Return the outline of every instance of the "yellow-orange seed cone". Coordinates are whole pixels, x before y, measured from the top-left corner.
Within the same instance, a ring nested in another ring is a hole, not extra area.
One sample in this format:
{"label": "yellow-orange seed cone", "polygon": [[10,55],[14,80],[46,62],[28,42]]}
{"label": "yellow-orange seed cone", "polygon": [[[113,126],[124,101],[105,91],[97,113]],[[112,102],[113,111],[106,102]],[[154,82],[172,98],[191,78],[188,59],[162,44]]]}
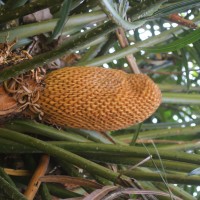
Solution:
{"label": "yellow-orange seed cone", "polygon": [[153,114],[160,104],[161,100],[161,92],[157,86],[147,75],[141,74],[128,74],[119,70],[99,68],[100,67],[67,67],[54,71],[48,74],[45,80],[45,87],[38,102],[44,114],[44,120],[54,124],[77,128],[81,128],[91,130],[101,131],[118,130],[143,121],[151,115]]}

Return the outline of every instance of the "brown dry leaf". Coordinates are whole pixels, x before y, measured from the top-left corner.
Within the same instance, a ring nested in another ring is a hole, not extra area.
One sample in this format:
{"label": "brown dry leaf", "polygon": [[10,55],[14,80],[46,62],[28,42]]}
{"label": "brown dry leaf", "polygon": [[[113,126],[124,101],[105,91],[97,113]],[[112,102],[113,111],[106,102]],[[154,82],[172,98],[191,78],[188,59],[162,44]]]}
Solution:
{"label": "brown dry leaf", "polygon": [[26,50],[18,49],[12,50],[12,48],[16,43],[16,39],[11,42],[1,43],[0,44],[0,65],[1,69],[5,68],[6,67],[12,66],[19,63],[23,61],[23,60],[32,59],[32,56],[28,53],[30,52],[24,51]]}
{"label": "brown dry leaf", "polygon": [[24,16],[23,19],[25,23],[38,22],[50,19],[52,19],[53,16],[52,15],[50,12],[50,9],[48,8],[41,10],[31,14]]}
{"label": "brown dry leaf", "polygon": [[47,155],[42,155],[41,160],[40,158],[40,162],[31,179],[29,182],[29,183],[25,192],[24,191],[24,196],[29,200],[33,200],[35,197],[36,193],[37,193],[41,183],[40,178],[42,175],[43,177],[46,172],[49,164],[50,157]]}
{"label": "brown dry leaf", "polygon": [[108,193],[113,191],[119,188],[118,186],[105,186],[101,189],[98,189],[93,192],[84,198],[83,200],[100,200],[108,194]]}
{"label": "brown dry leaf", "polygon": [[72,66],[75,62],[81,58],[81,55],[73,53],[72,54],[68,54],[63,57],[62,60],[65,64],[65,66]]}
{"label": "brown dry leaf", "polygon": [[185,19],[177,14],[172,14],[168,16],[168,20],[176,23],[180,25],[185,26],[189,28],[196,29],[197,27],[197,26],[193,21]]}
{"label": "brown dry leaf", "polygon": [[12,56],[11,48],[16,44],[16,40],[13,41],[9,43],[5,42],[7,43],[0,43],[0,66],[2,66],[7,62],[7,58],[10,54]]}
{"label": "brown dry leaf", "polygon": [[[129,42],[126,36],[125,30],[123,28],[119,27],[116,31],[116,33],[119,43],[122,48],[124,48],[128,46],[129,46]],[[126,55],[125,57],[133,73],[134,72],[135,74],[139,74],[140,72],[140,68],[139,70],[138,66],[136,62],[136,60],[133,54],[128,54],[130,55]]]}
{"label": "brown dry leaf", "polygon": [[86,179],[82,178],[74,177],[59,175],[48,175],[46,176],[40,177],[40,181],[45,182],[64,183],[62,184],[67,183],[68,183],[79,186],[85,186],[95,188],[102,188],[102,185],[98,183],[91,180]]}
{"label": "brown dry leaf", "polygon": [[17,176],[30,176],[32,174],[31,171],[27,170],[23,170],[19,169],[21,170],[6,168],[4,168],[4,170],[8,175]]}

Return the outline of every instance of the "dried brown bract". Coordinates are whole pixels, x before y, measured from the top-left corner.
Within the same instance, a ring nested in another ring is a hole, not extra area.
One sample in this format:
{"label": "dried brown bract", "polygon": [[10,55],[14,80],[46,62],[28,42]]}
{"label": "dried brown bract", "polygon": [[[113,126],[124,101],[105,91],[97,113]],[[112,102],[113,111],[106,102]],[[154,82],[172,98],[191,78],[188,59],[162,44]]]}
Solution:
{"label": "dried brown bract", "polygon": [[32,59],[32,57],[27,51],[23,50],[12,50],[12,48],[16,43],[16,39],[15,41],[8,43],[0,43],[0,66],[1,68],[11,66],[19,63],[23,61],[23,60]]}
{"label": "dried brown bract", "polygon": [[40,97],[40,94],[43,89],[43,80],[45,73],[41,68],[36,68],[38,69],[33,70],[28,73],[21,75],[16,78],[12,78],[9,80],[4,82],[4,88],[6,92],[10,95],[10,97],[17,102],[17,112],[21,112],[25,110],[28,110],[32,112],[30,113],[38,114],[40,119],[43,114],[44,113],[40,110],[40,106],[37,103]]}

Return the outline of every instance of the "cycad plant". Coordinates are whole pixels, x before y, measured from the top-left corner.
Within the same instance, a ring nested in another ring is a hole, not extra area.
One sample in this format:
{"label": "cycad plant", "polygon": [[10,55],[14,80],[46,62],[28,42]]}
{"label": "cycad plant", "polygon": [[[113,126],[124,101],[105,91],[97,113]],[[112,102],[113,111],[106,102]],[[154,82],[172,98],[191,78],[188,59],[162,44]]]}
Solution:
{"label": "cycad plant", "polygon": [[90,0],[43,0],[39,1],[15,0],[1,0],[0,5],[0,21],[1,25],[0,38],[0,125],[0,199],[45,199],[76,199],[93,200],[102,199],[106,200],[117,199],[180,199],[187,200],[200,198],[199,192],[200,178],[199,134],[200,130],[199,122],[200,88],[199,74],[200,68],[200,30],[198,26],[200,18],[199,12],[200,0],[107,0],[94,1]]}

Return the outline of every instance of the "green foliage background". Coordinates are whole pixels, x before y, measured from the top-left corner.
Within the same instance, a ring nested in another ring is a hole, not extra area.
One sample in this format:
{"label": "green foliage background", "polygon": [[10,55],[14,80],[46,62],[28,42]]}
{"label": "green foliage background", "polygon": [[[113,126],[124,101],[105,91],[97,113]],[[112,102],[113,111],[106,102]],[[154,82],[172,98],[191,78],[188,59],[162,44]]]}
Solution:
{"label": "green foliage background", "polygon": [[[140,195],[128,195],[133,199],[175,199],[172,193],[181,199],[200,199],[200,182],[199,173],[200,158],[199,154],[200,114],[200,31],[199,27],[200,15],[199,11],[200,5],[200,0],[170,0],[166,1],[150,0],[95,1],[91,0],[53,0],[30,1],[25,0],[5,1],[0,1],[0,21],[1,25],[0,38],[0,43],[10,42],[17,38],[16,48],[26,48],[33,40],[33,36],[44,34],[49,44],[60,35],[68,37],[61,46],[35,56],[30,60],[3,70],[0,75],[0,82],[50,62],[67,54],[76,52],[82,56],[74,65],[102,66],[108,68],[113,68],[131,72],[125,56],[133,53],[141,71],[148,74],[161,88],[163,96],[163,101],[156,113],[140,125],[133,126],[126,129],[109,133],[105,138],[99,133],[91,131],[66,129],[61,131],[43,124],[28,120],[15,120],[7,122],[0,130],[0,152],[9,156],[16,155],[22,159],[26,169],[35,170],[30,168],[30,163],[34,162],[36,166],[42,152],[52,156],[52,166],[60,166],[62,174],[74,177],[85,177],[95,180],[103,185],[110,185],[119,184],[122,188],[138,188]],[[19,185],[27,186],[28,180],[7,176],[3,169],[7,165],[1,160],[0,185],[2,199],[26,199],[19,190]],[[46,190],[50,195],[43,195],[43,199],[50,199],[52,195],[65,198],[82,196],[85,191],[91,193],[95,188],[81,187],[75,192],[68,191],[57,185],[47,183],[40,191]],[[39,22],[26,24],[22,22],[22,17],[45,8],[50,8],[53,18]],[[169,21],[169,15],[175,13],[197,24],[196,30]],[[116,37],[115,31],[119,26],[125,29],[130,45],[122,49]],[[143,195],[144,190],[154,191],[152,195]],[[129,185],[131,178],[137,179],[137,184]],[[169,196],[156,195],[155,191],[164,192]],[[112,137],[116,144],[111,144],[108,137]],[[83,169],[83,173],[78,173],[77,167]],[[127,199],[126,195],[118,198]],[[16,26],[11,26],[14,20]],[[105,193],[104,198],[109,197]]]}

